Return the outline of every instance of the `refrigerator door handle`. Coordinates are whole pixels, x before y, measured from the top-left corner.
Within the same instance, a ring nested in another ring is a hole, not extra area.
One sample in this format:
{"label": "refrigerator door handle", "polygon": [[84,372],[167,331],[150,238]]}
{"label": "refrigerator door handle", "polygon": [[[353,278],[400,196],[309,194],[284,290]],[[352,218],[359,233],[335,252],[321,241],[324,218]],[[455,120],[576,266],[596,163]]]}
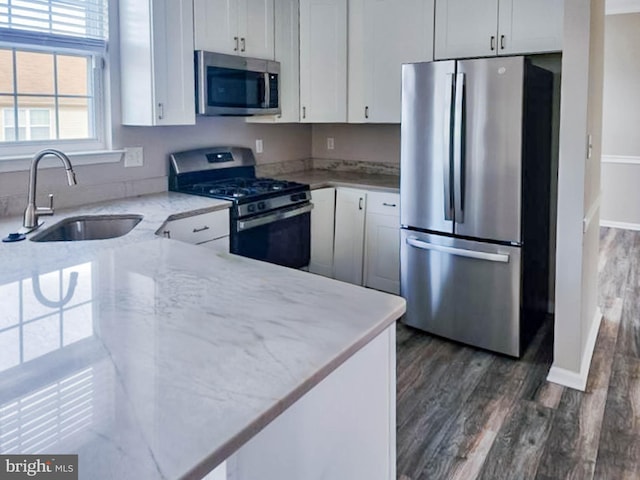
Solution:
{"label": "refrigerator door handle", "polygon": [[464,124],[465,106],[464,101],[465,73],[459,73],[456,75],[455,90],[454,124],[453,157],[454,183],[455,223],[464,223],[465,181],[465,160],[464,143],[465,139]]}
{"label": "refrigerator door handle", "polygon": [[452,132],[451,115],[452,111],[453,93],[455,86],[455,73],[447,73],[448,84],[445,90],[445,105],[443,130],[444,134],[443,143],[443,170],[444,214],[444,220],[453,221],[453,203],[451,193],[451,152]]}
{"label": "refrigerator door handle", "polygon": [[510,254],[489,253],[471,250],[462,249],[428,243],[420,240],[415,237],[408,237],[406,243],[413,247],[425,250],[429,250],[437,252],[449,254],[457,256],[482,260],[501,263],[509,263]]}

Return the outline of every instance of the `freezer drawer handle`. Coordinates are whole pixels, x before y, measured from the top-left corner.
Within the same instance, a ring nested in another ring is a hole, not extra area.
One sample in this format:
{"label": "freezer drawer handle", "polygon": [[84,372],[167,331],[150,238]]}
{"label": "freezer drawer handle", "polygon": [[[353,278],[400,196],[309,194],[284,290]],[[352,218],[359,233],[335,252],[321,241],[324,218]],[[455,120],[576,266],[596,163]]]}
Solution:
{"label": "freezer drawer handle", "polygon": [[490,261],[494,262],[505,263],[509,262],[509,254],[501,254],[489,253],[450,247],[432,244],[422,241],[421,241],[414,237],[408,237],[406,243],[412,246],[421,249],[434,251],[464,257]]}

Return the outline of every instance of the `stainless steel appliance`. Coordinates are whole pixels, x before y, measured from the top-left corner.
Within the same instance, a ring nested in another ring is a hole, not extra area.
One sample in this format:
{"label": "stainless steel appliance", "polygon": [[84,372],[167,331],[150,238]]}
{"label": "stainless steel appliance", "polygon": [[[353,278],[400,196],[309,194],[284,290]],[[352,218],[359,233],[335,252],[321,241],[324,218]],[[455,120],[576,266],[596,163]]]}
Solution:
{"label": "stainless steel appliance", "polygon": [[310,213],[313,207],[310,201],[310,190],[308,184],[255,177],[255,159],[251,149],[235,147],[213,147],[175,153],[170,156],[169,190],[185,193],[229,200],[234,203],[230,210],[230,252],[237,254],[289,267],[300,268],[308,265],[310,257]]}
{"label": "stainless steel appliance", "polygon": [[406,324],[454,340],[517,357],[521,355],[547,309],[548,283],[552,78],[550,72],[534,66],[524,57],[501,57],[497,58],[410,64],[403,65],[401,147],[401,293],[407,300]]}
{"label": "stainless steel appliance", "polygon": [[196,113],[200,115],[219,115],[242,116],[276,114],[280,113],[279,94],[279,85],[280,63],[274,61],[236,56],[210,52],[200,50],[195,52]]}

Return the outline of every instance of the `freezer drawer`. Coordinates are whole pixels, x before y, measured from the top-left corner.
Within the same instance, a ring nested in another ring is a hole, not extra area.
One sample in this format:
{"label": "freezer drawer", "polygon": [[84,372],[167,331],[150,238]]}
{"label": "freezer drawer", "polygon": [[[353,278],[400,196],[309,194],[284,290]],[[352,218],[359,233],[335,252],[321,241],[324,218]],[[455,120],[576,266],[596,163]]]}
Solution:
{"label": "freezer drawer", "polygon": [[513,356],[520,356],[520,299],[521,253],[520,248],[457,239],[401,229],[401,295],[407,300],[406,324],[431,333],[468,344]]}

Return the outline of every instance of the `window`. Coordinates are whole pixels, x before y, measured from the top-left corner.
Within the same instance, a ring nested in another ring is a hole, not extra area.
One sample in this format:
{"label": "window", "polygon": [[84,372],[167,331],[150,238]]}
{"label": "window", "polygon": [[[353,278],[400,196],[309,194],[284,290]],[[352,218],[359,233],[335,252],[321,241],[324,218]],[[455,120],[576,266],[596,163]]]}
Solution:
{"label": "window", "polygon": [[0,147],[18,146],[40,142],[50,145],[53,141],[67,146],[77,144],[79,148],[104,146],[103,118],[102,67],[106,50],[107,28],[107,0],[0,0],[0,121]]}

